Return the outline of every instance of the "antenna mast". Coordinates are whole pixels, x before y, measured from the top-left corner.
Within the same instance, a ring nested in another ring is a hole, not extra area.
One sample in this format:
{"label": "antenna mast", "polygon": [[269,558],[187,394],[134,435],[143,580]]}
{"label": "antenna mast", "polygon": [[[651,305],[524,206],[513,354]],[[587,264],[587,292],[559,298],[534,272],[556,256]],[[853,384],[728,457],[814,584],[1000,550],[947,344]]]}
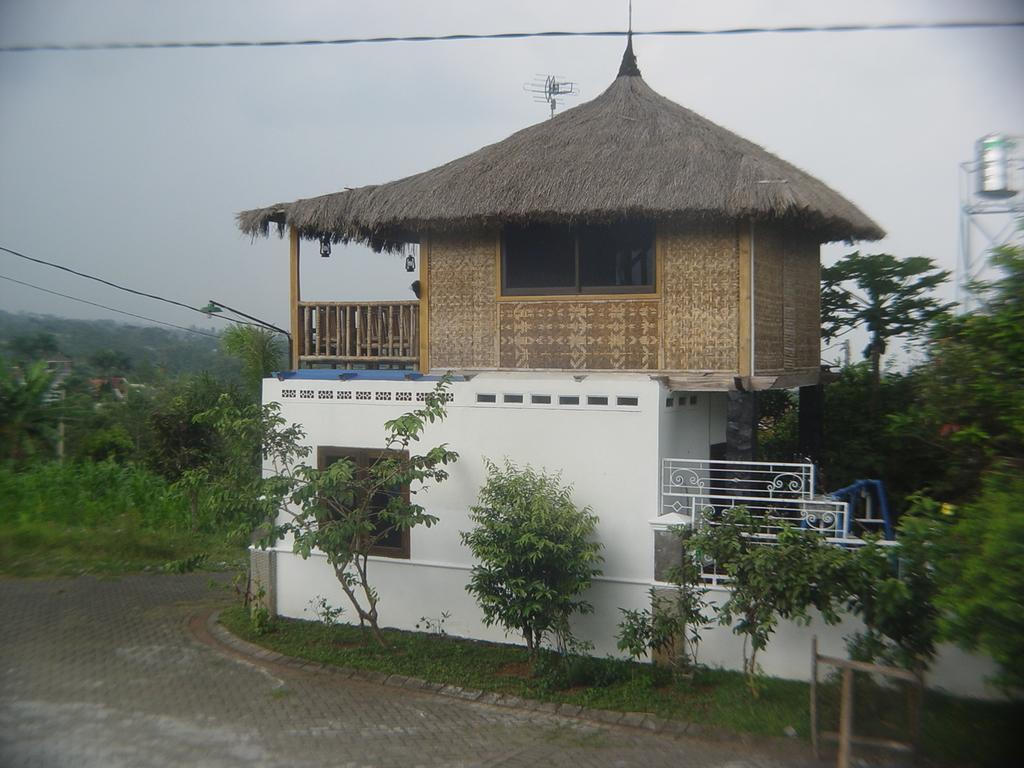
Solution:
{"label": "antenna mast", "polygon": [[537,74],[535,80],[523,85],[524,90],[533,94],[534,101],[547,103],[551,109],[549,117],[553,117],[558,104],[557,99],[578,94],[577,84],[558,75],[549,75]]}

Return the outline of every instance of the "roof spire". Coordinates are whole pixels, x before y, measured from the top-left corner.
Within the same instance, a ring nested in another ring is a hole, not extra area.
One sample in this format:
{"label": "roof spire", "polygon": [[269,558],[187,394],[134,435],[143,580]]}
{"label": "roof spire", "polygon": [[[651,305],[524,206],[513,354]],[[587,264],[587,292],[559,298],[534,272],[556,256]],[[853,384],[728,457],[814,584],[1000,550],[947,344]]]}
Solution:
{"label": "roof spire", "polygon": [[630,0],[629,5],[629,23],[627,35],[627,45],[622,59],[617,77],[631,76],[641,77],[641,73],[638,67],[632,46],[632,1]]}

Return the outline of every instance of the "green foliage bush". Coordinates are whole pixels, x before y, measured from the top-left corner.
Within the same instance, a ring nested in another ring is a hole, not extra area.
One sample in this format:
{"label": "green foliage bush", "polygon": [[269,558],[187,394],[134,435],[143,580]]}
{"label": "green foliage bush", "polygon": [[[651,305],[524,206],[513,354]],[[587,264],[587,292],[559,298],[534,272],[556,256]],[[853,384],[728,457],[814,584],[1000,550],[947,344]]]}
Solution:
{"label": "green foliage bush", "polygon": [[935,602],[939,612],[939,623],[944,636],[970,650],[979,650],[989,655],[998,663],[1000,670],[996,682],[1008,688],[1024,689],[1024,477],[1017,473],[996,470],[985,478],[981,493],[975,501],[956,509],[953,524],[939,522],[932,527],[938,528],[936,565],[939,589]]}
{"label": "green foliage bush", "polygon": [[475,596],[483,611],[486,625],[500,624],[507,630],[521,633],[531,654],[535,654],[546,638],[562,646],[572,642],[568,624],[571,614],[591,612],[592,606],[580,596],[599,572],[600,544],[592,539],[598,519],[588,508],[579,509],[572,501],[570,487],[561,485],[560,478],[529,467],[518,467],[508,461],[501,467],[487,461],[488,479],[480,493],[478,505],[471,508],[470,517],[477,527],[462,533],[463,543],[469,546],[476,560],[467,590]]}
{"label": "green foliage bush", "polygon": [[181,494],[174,491],[163,479],[140,467],[106,461],[61,464],[56,462],[35,464],[19,471],[0,466],[0,524],[13,526],[23,523],[92,527],[112,525],[128,519],[141,527],[151,529],[181,529],[187,525],[186,503]]}
{"label": "green foliage bush", "polygon": [[934,536],[928,525],[923,526],[920,518],[910,515],[900,524],[896,547],[886,546],[873,540],[850,554],[851,566],[848,570],[849,609],[865,623],[865,631],[848,638],[848,650],[852,659],[866,661],[874,661],[922,671],[934,656],[938,632],[934,599],[936,593]]}
{"label": "green foliage bush", "polygon": [[694,530],[688,526],[677,526],[673,532],[678,539],[680,547],[680,563],[669,569],[666,579],[674,588],[660,592],[654,588],[650,589],[651,608],[642,610],[621,609],[623,616],[617,636],[617,647],[637,660],[649,655],[664,654],[673,668],[680,669],[695,666],[702,631],[712,619],[706,614],[710,606],[705,597],[709,589],[704,587],[699,557],[692,543]]}
{"label": "green foliage bush", "polygon": [[729,596],[717,611],[720,624],[733,626],[733,632],[744,637],[744,670],[753,693],[758,691],[757,678],[760,673],[756,656],[767,646],[780,618],[803,623],[810,622],[810,609],[814,607],[828,624],[836,624],[849,593],[849,559],[846,552],[828,544],[821,535],[783,525],[773,545],[766,545],[755,538],[761,533],[759,524],[744,507],[723,510],[712,525],[705,526],[694,536],[694,548],[698,555],[712,560],[729,578]]}

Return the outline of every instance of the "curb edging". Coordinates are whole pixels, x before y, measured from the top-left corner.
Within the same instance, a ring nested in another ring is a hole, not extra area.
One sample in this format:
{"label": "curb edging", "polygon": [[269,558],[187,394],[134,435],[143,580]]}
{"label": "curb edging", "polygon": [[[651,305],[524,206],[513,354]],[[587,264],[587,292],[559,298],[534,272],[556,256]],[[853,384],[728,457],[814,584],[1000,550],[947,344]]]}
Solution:
{"label": "curb edging", "polygon": [[344,679],[391,687],[408,689],[495,706],[557,715],[562,717],[635,730],[639,729],[678,739],[683,737],[696,738],[707,741],[740,743],[749,746],[761,743],[777,748],[781,746],[796,747],[799,743],[791,740],[737,733],[723,728],[661,717],[648,712],[622,712],[592,708],[566,703],[537,701],[516,696],[427,681],[419,678],[321,663],[284,655],[267,649],[237,637],[218,621],[222,610],[218,609],[210,612],[206,618],[206,629],[217,642],[245,656],[299,670],[322,672]]}

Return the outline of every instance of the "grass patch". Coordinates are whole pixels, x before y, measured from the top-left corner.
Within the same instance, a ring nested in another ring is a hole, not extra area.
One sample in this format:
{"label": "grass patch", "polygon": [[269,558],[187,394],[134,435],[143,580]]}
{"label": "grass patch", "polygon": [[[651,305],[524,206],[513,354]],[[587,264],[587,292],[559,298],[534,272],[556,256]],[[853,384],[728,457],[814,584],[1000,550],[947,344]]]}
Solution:
{"label": "grass patch", "polygon": [[154,530],[141,527],[130,518],[95,526],[76,526],[28,521],[0,529],[0,574],[31,577],[73,575],[86,573],[107,574],[163,569],[167,564],[207,555],[202,561],[202,568],[235,567],[244,561],[245,547],[226,544],[224,534],[196,534],[173,530]]}
{"label": "grass patch", "polygon": [[[236,605],[222,612],[220,622],[239,637],[283,654],[328,664],[416,677],[430,681],[535,699],[620,711],[643,712],[760,735],[779,736],[791,725],[802,738],[808,738],[809,707],[806,683],[767,678],[759,698],[752,698],[740,673],[718,670],[701,670],[690,680],[673,680],[655,666],[605,659],[583,659],[554,675],[539,674],[522,647],[389,629],[383,631],[391,649],[384,652],[354,626],[277,618],[271,631],[261,635],[254,632],[245,608]],[[1024,711],[1021,705],[977,702],[928,693],[923,718],[924,753],[937,764],[979,766],[1010,764],[1017,751],[1015,728]],[[858,706],[866,708],[858,728],[873,728],[872,719],[884,723],[901,702],[891,691],[868,687]],[[835,685],[826,683],[823,687],[825,716],[830,716],[829,705],[839,697]]]}
{"label": "grass patch", "polygon": [[225,532],[191,531],[187,500],[161,478],[140,467],[109,462],[58,463],[49,461],[16,470],[10,466],[0,466],[0,575],[49,576],[87,573],[112,574],[143,570],[157,570],[175,561],[183,571],[195,565],[215,569],[222,563],[233,566],[244,559],[244,546],[228,544]]}

